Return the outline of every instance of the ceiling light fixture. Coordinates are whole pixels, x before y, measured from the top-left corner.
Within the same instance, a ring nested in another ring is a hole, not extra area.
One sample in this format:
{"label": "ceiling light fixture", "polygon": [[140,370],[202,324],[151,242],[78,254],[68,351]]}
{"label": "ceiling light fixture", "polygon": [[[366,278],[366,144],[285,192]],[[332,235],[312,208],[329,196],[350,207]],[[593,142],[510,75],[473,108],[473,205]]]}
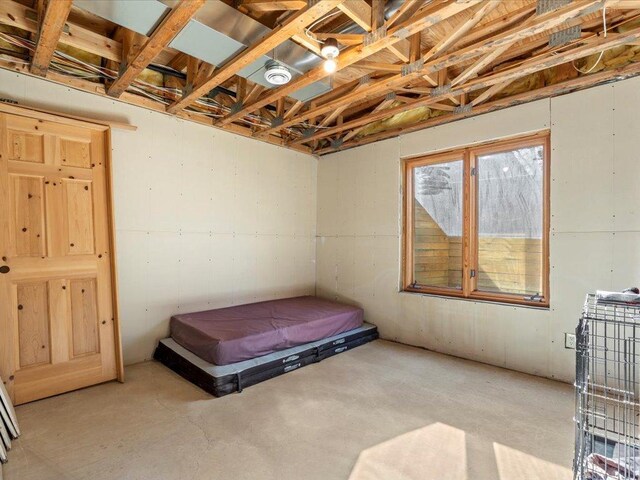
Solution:
{"label": "ceiling light fixture", "polygon": [[329,38],[325,40],[320,52],[325,59],[324,65],[324,69],[327,73],[331,73],[335,72],[337,67],[337,63],[335,59],[339,56],[340,51],[338,47],[338,41],[334,38]]}
{"label": "ceiling light fixture", "polygon": [[264,66],[266,67],[264,75],[265,79],[271,84],[276,85],[282,85],[287,83],[291,80],[292,76],[290,71],[286,66],[282,65],[275,61],[270,61]]}

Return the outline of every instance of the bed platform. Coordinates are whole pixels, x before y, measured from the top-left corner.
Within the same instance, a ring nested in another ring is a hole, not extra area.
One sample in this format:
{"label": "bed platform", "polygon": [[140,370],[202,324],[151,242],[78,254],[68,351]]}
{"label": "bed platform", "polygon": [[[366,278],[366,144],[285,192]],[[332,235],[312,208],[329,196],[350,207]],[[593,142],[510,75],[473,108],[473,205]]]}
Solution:
{"label": "bed platform", "polygon": [[172,316],[170,323],[170,336],[180,345],[207,362],[219,365],[225,365],[239,362],[336,335],[362,326],[364,314],[362,309],[313,296],[302,296],[235,306],[231,307]]}
{"label": "bed platform", "polygon": [[331,337],[282,350],[259,357],[227,365],[215,365],[204,360],[180,345],[172,337],[161,340],[154,354],[154,358],[188,380],[214,396],[219,397],[235,392],[240,392],[245,388],[346,351],[374,340],[378,338],[377,326],[365,323],[361,326]]}

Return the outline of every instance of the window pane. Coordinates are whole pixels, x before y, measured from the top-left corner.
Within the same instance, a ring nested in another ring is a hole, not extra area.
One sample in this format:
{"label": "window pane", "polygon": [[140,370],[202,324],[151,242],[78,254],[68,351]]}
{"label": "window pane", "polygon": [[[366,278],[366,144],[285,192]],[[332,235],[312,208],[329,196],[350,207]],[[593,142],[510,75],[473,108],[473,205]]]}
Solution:
{"label": "window pane", "polygon": [[504,152],[479,156],[477,161],[478,179],[478,255],[477,288],[483,291],[532,295],[542,293],[542,260],[543,218],[543,146],[533,146]]}
{"label": "window pane", "polygon": [[453,161],[414,168],[414,205],[413,209],[414,233],[414,278],[416,283],[420,285],[442,287],[461,288],[462,280],[462,259],[463,191],[462,185],[463,175],[463,160]]}

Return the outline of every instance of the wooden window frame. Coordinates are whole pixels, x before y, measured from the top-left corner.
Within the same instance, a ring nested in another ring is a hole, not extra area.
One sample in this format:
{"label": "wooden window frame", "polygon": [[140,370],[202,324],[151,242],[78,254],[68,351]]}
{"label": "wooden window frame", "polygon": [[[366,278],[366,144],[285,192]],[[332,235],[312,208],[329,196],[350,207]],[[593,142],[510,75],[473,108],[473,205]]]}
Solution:
{"label": "wooden window frame", "polygon": [[[548,308],[550,303],[549,293],[549,242],[550,220],[550,131],[544,131],[531,135],[515,137],[468,146],[419,157],[406,158],[402,160],[403,194],[402,291],[476,300]],[[472,169],[477,167],[478,156],[514,150],[535,145],[543,145],[543,197],[542,214],[543,218],[542,247],[542,301],[528,300],[523,295],[498,292],[488,292],[477,290],[477,276],[471,278],[471,270],[478,270],[477,226],[478,220],[477,201],[478,175],[471,176]],[[413,168],[456,160],[461,160],[463,164],[463,217],[462,240],[462,289],[443,287],[415,285],[414,277],[414,238],[413,203],[414,197]]]}

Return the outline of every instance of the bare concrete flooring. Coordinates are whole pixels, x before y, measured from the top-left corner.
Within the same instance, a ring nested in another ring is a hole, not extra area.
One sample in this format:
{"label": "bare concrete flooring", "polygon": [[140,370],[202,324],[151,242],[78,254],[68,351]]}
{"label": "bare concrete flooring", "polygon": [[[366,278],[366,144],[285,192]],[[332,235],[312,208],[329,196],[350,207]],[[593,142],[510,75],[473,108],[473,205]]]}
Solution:
{"label": "bare concrete flooring", "polygon": [[15,444],[4,467],[4,480],[124,479],[307,480],[386,480],[571,479],[573,398],[571,386],[388,342],[378,341],[220,399],[212,398],[155,361],[128,367],[126,384],[109,383],[18,407],[23,435]]}

